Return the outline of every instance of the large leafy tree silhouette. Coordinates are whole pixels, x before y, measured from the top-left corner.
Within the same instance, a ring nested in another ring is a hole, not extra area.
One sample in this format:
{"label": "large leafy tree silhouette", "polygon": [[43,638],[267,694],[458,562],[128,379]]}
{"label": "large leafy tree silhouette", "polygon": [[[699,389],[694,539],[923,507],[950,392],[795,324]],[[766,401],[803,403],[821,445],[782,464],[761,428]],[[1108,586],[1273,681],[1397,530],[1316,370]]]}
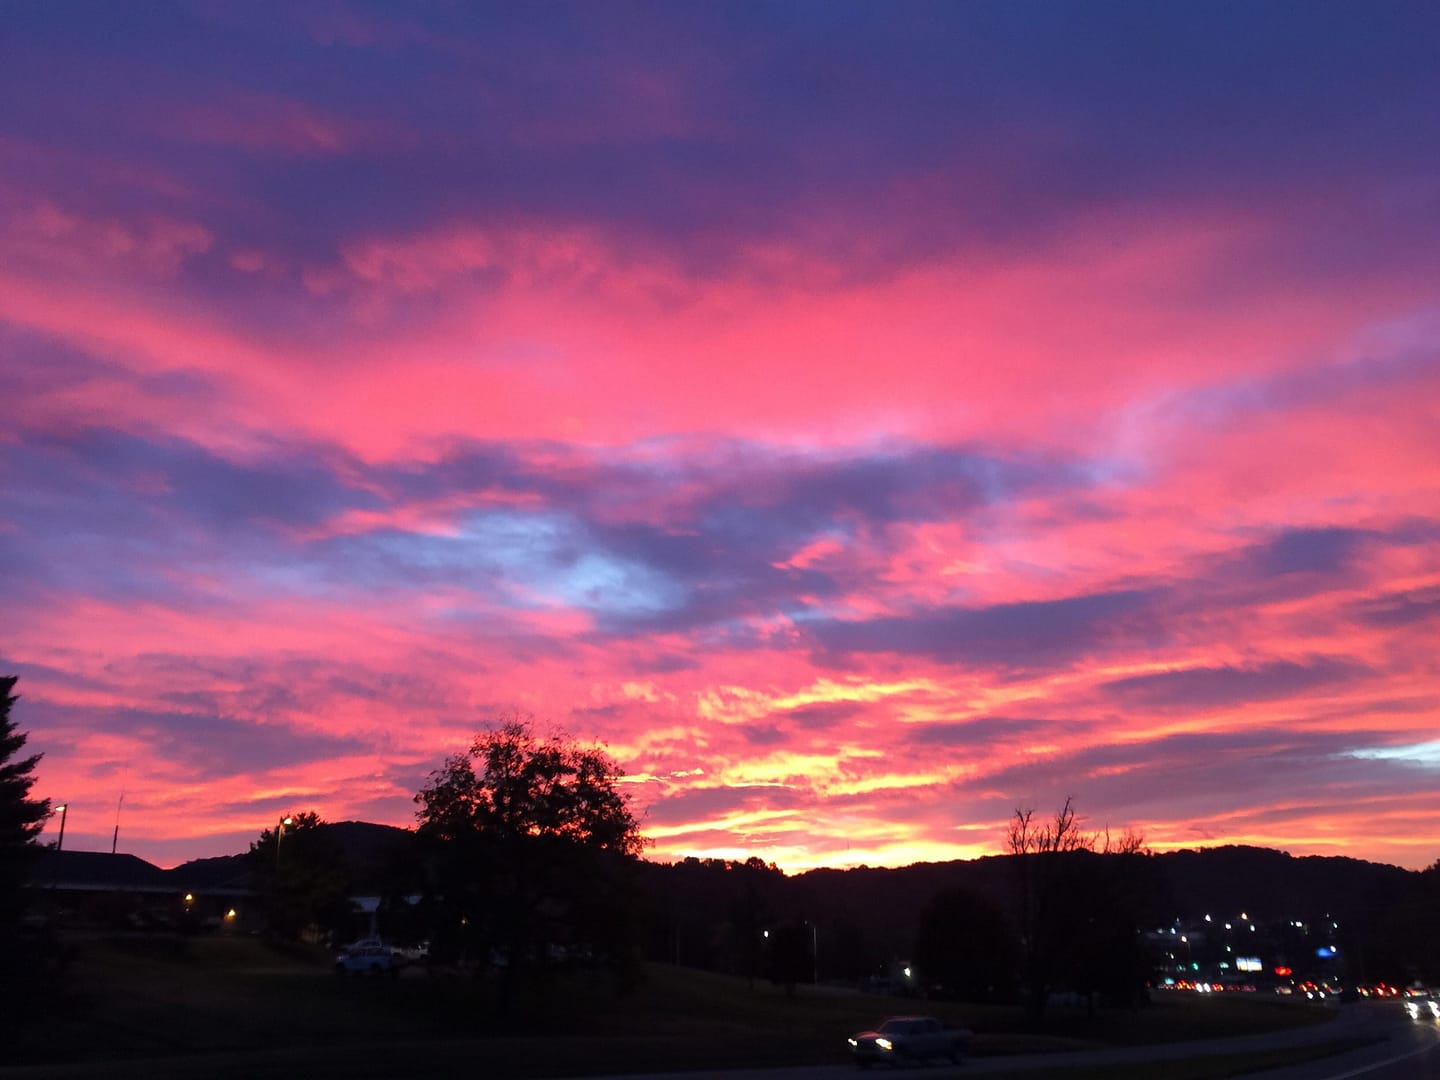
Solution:
{"label": "large leafy tree silhouette", "polygon": [[270,932],[277,937],[294,940],[307,932],[342,936],[348,933],[353,919],[348,895],[350,882],[345,860],[329,836],[326,822],[314,811],[288,813],[275,827],[263,830],[258,839],[251,844],[248,855],[251,871],[264,907]]}
{"label": "large leafy tree silhouette", "polygon": [[540,738],[527,719],[508,718],[495,729],[478,734],[468,752],[450,757],[417,795],[420,840],[429,875],[429,897],[437,921],[432,953],[483,970],[492,965],[499,970],[497,1005],[507,1012],[523,976],[561,959],[618,962],[626,959],[632,945],[628,914],[632,908],[630,864],[644,847],[638,825],[617,785],[622,772],[604,752],[561,736]]}

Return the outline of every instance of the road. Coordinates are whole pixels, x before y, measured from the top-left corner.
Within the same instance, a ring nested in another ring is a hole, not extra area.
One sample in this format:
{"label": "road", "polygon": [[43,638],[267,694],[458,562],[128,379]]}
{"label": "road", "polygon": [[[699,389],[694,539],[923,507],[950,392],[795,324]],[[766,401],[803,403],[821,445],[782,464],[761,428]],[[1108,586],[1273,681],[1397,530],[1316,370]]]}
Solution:
{"label": "road", "polygon": [[1418,1023],[1402,1017],[1397,1021],[1392,1013],[1372,1027],[1373,1034],[1384,1037],[1375,1044],[1310,1064],[1249,1074],[1247,1080],[1440,1080],[1440,1025],[1432,1022]]}
{"label": "road", "polygon": [[[938,1065],[905,1071],[928,1080],[963,1080],[970,1077],[1023,1077],[1027,1070],[1155,1063],[1155,1076],[1164,1077],[1164,1062],[1199,1057],[1263,1052],[1350,1039],[1374,1040],[1372,1044],[1343,1054],[1298,1066],[1245,1074],[1247,1080],[1440,1080],[1440,1023],[1410,1021],[1400,1009],[1361,1004],[1342,1007],[1332,1023],[1257,1035],[1138,1047],[972,1059],[960,1066]],[[855,1080],[857,1069],[851,1064],[772,1069],[690,1072],[633,1077],[607,1077],[598,1080]]]}
{"label": "road", "polygon": [[[861,1080],[878,1080],[892,1076],[916,1080],[966,1080],[974,1076],[1024,1079],[1031,1070],[1134,1065],[1147,1066],[1146,1075],[1164,1080],[1168,1063],[1205,1056],[1250,1054],[1352,1039],[1366,1043],[1359,1049],[1293,1067],[1244,1074],[1246,1080],[1440,1080],[1440,1023],[1410,1021],[1396,1003],[1351,1005],[1341,1008],[1331,1023],[1259,1035],[1152,1046],[972,1059],[961,1066],[939,1065],[862,1073],[850,1064],[773,1069],[688,1072],[607,1078],[611,1080]],[[362,1069],[332,1061],[324,1048],[310,1046],[153,1059],[10,1067],[0,1067],[0,1080],[113,1080],[116,1076],[146,1080],[151,1077],[285,1077],[303,1075],[332,1076],[444,1076],[455,1070],[449,1059],[459,1047],[467,1047],[465,1061],[484,1061],[484,1040],[446,1045],[446,1065],[422,1064],[434,1044],[375,1043],[374,1056]],[[416,1054],[413,1062],[407,1058],[407,1045]],[[358,1047],[346,1046],[347,1055]]]}

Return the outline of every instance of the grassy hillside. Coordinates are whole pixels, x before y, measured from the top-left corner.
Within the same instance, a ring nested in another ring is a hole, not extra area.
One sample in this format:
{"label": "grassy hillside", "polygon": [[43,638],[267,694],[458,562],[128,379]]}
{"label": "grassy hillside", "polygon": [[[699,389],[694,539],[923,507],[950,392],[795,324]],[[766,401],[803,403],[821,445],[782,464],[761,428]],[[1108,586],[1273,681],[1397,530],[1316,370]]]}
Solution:
{"label": "grassy hillside", "polygon": [[492,1015],[489,987],[469,979],[431,979],[415,970],[400,978],[336,978],[326,955],[300,950],[278,951],[250,938],[158,939],[97,941],[84,948],[60,987],[32,1012],[9,1062],[62,1066],[29,1076],[281,1076],[379,1076],[432,1075],[483,1058],[496,1075],[539,1077],[671,1069],[845,1061],[845,1036],[890,1014],[925,1010],[977,1031],[976,1054],[1153,1042],[1262,1030],[1317,1021],[1323,1013],[1259,1000],[1198,999],[1176,995],[1140,1012],[1101,1016],[1096,1022],[1058,1012],[1045,1036],[1025,1034],[1015,1009],[910,1001],[803,989],[793,998],[767,984],[661,965],[650,966],[641,985],[622,995],[609,978],[595,973],[560,978],[527,998],[517,1016],[502,1022]]}

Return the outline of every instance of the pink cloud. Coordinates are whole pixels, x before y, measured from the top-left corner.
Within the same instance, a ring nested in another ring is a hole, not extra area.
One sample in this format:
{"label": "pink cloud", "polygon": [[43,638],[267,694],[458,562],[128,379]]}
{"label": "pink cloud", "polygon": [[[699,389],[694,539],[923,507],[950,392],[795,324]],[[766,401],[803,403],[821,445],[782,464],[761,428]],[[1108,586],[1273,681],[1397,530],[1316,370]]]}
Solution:
{"label": "pink cloud", "polygon": [[89,218],[42,201],[11,221],[0,243],[12,264],[38,263],[69,272],[85,271],[97,260],[158,277],[172,277],[188,259],[209,250],[214,239],[209,231],[199,224],[158,218],[129,222],[113,219]]}
{"label": "pink cloud", "polygon": [[[911,93],[892,65],[799,64],[812,42],[771,39],[739,53],[688,47],[664,19],[573,56],[530,27],[509,55],[457,32],[337,7],[299,14],[282,30],[315,62],[279,89],[150,62],[141,94],[119,94],[118,58],[95,77],[116,95],[87,137],[90,97],[0,137],[0,337],[17,420],[0,438],[0,576],[23,593],[3,660],[20,669],[48,791],[73,800],[72,826],[93,843],[120,790],[136,850],[209,855],[299,807],[406,823],[423,775],[491,718],[514,707],[612,747],[662,856],[757,854],[788,866],[895,862],[997,851],[1012,808],[1078,798],[1099,820],[1142,828],[1157,847],[1249,841],[1428,864],[1434,766],[1375,754],[1434,741],[1439,426],[1432,267],[1402,234],[1424,222],[1414,173],[1394,181],[1403,215],[1378,210],[1363,176],[1229,174],[1191,153],[1157,164],[1142,115],[1134,137],[1056,110],[1030,123],[876,124]],[[417,56],[415,79],[349,98],[349,80]],[[783,84],[750,98],[745,78],[779,56]],[[804,89],[832,91],[845,107],[811,116]],[[1025,93],[1006,116],[1045,110]]]}

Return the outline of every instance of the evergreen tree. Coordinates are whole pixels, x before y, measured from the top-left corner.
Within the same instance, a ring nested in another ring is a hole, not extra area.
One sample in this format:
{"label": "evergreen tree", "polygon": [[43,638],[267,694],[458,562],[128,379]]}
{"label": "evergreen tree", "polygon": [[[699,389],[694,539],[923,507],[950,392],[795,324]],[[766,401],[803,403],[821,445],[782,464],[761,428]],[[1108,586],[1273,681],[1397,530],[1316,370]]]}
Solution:
{"label": "evergreen tree", "polygon": [[10,717],[11,706],[19,699],[12,692],[17,680],[15,676],[0,677],[0,955],[9,953],[6,943],[17,927],[23,903],[23,892],[32,862],[40,850],[35,840],[50,812],[50,801],[30,799],[30,791],[34,781],[33,771],[41,756],[19,757],[29,736],[17,729]]}

